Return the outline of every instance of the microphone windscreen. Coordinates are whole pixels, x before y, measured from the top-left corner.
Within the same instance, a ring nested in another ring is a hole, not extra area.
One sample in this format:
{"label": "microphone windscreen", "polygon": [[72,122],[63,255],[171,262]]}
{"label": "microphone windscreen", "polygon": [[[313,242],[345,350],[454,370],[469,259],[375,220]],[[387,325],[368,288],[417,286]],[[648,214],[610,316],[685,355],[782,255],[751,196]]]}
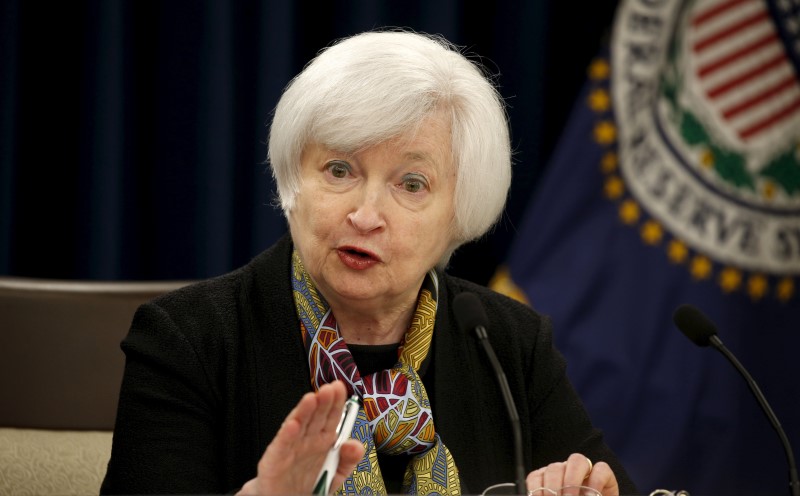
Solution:
{"label": "microphone windscreen", "polygon": [[488,327],[488,319],[480,299],[475,293],[467,292],[463,292],[456,295],[453,302],[456,320],[460,329],[466,332],[472,332],[476,327],[480,326],[485,328]]}
{"label": "microphone windscreen", "polygon": [[698,346],[706,347],[710,344],[710,338],[717,334],[717,329],[713,322],[698,309],[692,305],[684,304],[676,309],[673,315],[673,320],[678,329]]}

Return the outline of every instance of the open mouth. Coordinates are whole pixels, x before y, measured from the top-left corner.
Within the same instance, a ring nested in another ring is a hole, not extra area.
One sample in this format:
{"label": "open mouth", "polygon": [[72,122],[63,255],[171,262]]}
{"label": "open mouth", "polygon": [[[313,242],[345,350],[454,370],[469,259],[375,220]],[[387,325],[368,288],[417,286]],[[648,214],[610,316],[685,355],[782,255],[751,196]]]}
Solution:
{"label": "open mouth", "polygon": [[371,252],[350,246],[343,246],[338,248],[339,257],[344,264],[354,269],[364,269],[372,266],[382,261],[377,255]]}
{"label": "open mouth", "polygon": [[354,257],[364,259],[370,259],[374,258],[373,256],[368,253],[355,249],[351,248],[347,248],[342,250],[344,252]]}

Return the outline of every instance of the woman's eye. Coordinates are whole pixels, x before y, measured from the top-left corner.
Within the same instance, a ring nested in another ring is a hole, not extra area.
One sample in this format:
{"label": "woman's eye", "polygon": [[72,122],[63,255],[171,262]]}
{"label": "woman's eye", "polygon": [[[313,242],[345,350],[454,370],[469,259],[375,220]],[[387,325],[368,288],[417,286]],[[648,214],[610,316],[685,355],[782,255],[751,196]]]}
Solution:
{"label": "woman's eye", "polygon": [[423,179],[413,176],[404,178],[403,183],[403,188],[407,191],[412,193],[416,193],[421,191],[426,188],[426,184]]}
{"label": "woman's eye", "polygon": [[344,178],[349,174],[350,170],[350,166],[348,163],[341,161],[332,161],[327,164],[327,168],[331,175],[336,178]]}

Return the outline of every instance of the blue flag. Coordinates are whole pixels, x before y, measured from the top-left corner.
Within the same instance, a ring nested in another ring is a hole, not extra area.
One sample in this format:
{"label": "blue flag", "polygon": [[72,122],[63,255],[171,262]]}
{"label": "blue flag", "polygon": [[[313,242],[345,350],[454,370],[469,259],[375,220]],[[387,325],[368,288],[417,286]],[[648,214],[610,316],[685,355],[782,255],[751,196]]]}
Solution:
{"label": "blue flag", "polygon": [[517,296],[553,318],[557,346],[567,357],[569,375],[595,422],[644,494],[658,488],[708,495],[789,494],[789,470],[783,446],[743,379],[719,352],[697,347],[673,325],[673,311],[684,302],[698,307],[717,325],[719,337],[754,377],[782,424],[798,458],[800,443],[800,295],[797,287],[800,270],[800,52],[798,2],[753,0],[623,0],[618,7],[609,46],[590,66],[587,82],[551,161],[533,195],[505,265],[490,283],[496,290]]}

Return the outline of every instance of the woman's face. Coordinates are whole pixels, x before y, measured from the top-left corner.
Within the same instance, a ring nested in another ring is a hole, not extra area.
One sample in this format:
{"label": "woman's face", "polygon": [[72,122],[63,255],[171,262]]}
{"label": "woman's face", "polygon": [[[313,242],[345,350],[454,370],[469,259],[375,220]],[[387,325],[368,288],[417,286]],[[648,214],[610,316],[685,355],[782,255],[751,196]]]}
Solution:
{"label": "woman's face", "polygon": [[390,140],[354,154],[345,154],[316,145],[309,145],[304,151],[301,161],[301,185],[295,206],[288,217],[294,242],[306,269],[323,295],[331,304],[395,306],[413,304],[426,272],[438,262],[453,239],[456,172],[452,156],[449,124],[440,118],[432,117],[425,120],[413,138]]}

